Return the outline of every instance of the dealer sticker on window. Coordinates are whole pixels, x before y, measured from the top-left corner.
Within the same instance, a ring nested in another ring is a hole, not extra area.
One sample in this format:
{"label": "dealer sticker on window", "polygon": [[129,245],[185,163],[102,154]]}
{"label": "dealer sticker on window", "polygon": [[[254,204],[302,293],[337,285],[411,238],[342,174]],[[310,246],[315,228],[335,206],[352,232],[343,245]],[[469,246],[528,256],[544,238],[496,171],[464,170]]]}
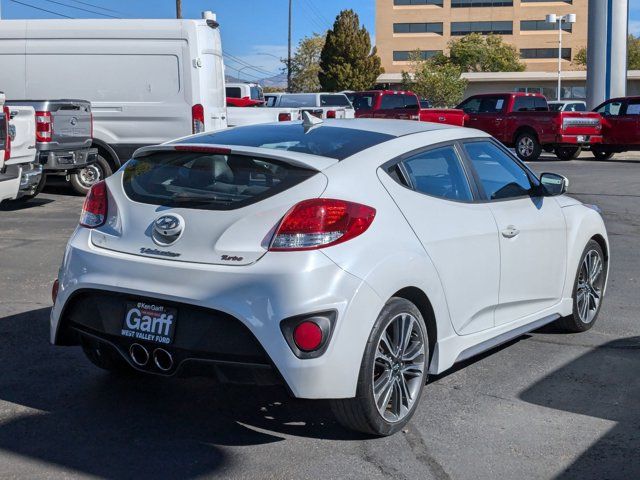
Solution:
{"label": "dealer sticker on window", "polygon": [[173,340],[177,315],[177,310],[173,308],[142,302],[126,303],[126,312],[121,333],[122,336],[134,339],[164,344],[171,344]]}

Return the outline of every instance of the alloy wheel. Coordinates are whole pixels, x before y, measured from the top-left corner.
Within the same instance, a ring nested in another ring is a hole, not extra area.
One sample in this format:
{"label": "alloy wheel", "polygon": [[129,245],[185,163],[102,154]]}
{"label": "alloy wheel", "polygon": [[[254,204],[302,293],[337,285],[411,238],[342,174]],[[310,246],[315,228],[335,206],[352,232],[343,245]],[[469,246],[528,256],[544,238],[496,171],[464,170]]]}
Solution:
{"label": "alloy wheel", "polygon": [[408,415],[417,399],[424,379],[425,353],[424,335],[416,318],[408,313],[401,313],[392,318],[384,330],[378,342],[373,369],[373,393],[376,406],[381,416],[388,422],[399,422]]}
{"label": "alloy wheel", "polygon": [[79,182],[85,187],[89,188],[103,178],[103,174],[101,168],[95,164],[93,164],[79,170],[78,175]]}
{"label": "alloy wheel", "polygon": [[581,321],[587,324],[592,322],[598,311],[601,302],[604,279],[603,270],[604,264],[600,255],[596,250],[589,250],[586,254],[581,264],[578,279],[576,294],[576,298],[578,314]]}
{"label": "alloy wheel", "polygon": [[521,156],[529,157],[533,154],[534,148],[534,143],[533,139],[527,136],[523,136],[520,140],[518,144],[518,150]]}

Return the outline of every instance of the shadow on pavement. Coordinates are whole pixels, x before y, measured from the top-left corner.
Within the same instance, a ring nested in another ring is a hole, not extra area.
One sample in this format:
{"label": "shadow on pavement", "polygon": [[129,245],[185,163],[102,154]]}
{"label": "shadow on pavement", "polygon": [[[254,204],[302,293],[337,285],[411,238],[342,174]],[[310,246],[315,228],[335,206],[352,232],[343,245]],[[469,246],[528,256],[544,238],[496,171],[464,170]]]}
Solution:
{"label": "shadow on pavement", "polygon": [[581,415],[614,421],[618,424],[595,443],[580,456],[557,478],[562,479],[591,478],[614,479],[640,479],[640,462],[637,457],[640,452],[640,337],[631,337],[606,343],[552,373],[520,394],[522,400],[535,404]]}
{"label": "shadow on pavement", "polygon": [[172,379],[133,375],[123,378],[101,371],[87,361],[78,347],[53,347],[48,344],[48,319],[50,309],[44,308],[0,319],[0,357],[2,361],[0,380],[0,401],[16,404],[15,411],[0,411],[0,415],[12,417],[0,425],[0,449],[40,462],[52,463],[65,469],[108,478],[161,477],[193,478],[229,467],[233,462],[224,451],[223,446],[267,444],[284,440],[283,434],[327,439],[363,439],[337,426],[326,403],[291,399],[282,388],[232,387],[217,384],[210,379]]}
{"label": "shadow on pavement", "polygon": [[0,211],[10,212],[13,211],[18,211],[31,208],[38,207],[42,207],[54,201],[53,199],[48,199],[38,197],[28,200],[13,200],[3,201],[0,205]]}

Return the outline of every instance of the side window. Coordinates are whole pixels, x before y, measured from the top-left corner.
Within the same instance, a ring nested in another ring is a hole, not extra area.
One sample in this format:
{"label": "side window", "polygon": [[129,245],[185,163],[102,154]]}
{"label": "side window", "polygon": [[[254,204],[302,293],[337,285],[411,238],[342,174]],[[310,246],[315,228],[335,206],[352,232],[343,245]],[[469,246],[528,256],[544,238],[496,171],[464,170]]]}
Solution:
{"label": "side window", "polygon": [[572,105],[574,107],[572,111],[581,112],[582,112],[586,111],[586,107],[585,104],[581,103],[576,103]]}
{"label": "side window", "polygon": [[472,197],[471,191],[460,160],[453,145],[420,153],[403,161],[414,190],[429,195],[452,200],[471,201]]}
{"label": "side window", "polygon": [[618,101],[611,101],[599,107],[596,111],[602,115],[611,116],[615,116],[620,115],[620,111],[622,106],[622,102]]}
{"label": "side window", "polygon": [[494,200],[513,198],[529,195],[532,187],[529,177],[522,167],[511,157],[495,144],[489,141],[465,142],[465,149],[471,163],[477,174],[480,183],[489,199]]}
{"label": "side window", "polygon": [[461,109],[466,113],[469,114],[477,114],[480,108],[481,100],[480,98],[470,98],[462,103],[456,108]]}
{"label": "side window", "polygon": [[521,96],[516,97],[514,102],[513,111],[517,112],[530,111],[534,111],[535,107],[535,102],[533,97]]}
{"label": "side window", "polygon": [[498,113],[502,111],[504,106],[504,99],[500,97],[486,97],[482,98],[479,109],[479,113]]}
{"label": "side window", "polygon": [[629,115],[640,115],[640,100],[630,100],[627,106],[627,109],[626,114]]}
{"label": "side window", "polygon": [[230,98],[242,98],[242,92],[240,87],[226,87],[226,96]]}
{"label": "side window", "polygon": [[404,103],[401,96],[394,94],[384,95],[381,102],[381,109],[395,109],[404,108]]}

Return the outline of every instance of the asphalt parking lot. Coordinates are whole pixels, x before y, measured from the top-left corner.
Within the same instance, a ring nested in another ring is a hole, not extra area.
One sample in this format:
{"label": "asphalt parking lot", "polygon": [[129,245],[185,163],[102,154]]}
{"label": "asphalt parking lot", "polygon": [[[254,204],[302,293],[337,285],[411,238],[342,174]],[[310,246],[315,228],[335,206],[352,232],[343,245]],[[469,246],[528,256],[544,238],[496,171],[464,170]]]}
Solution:
{"label": "asphalt parking lot", "polygon": [[117,378],[92,366],[78,348],[54,348],[47,343],[51,282],[55,277],[66,241],[76,224],[82,200],[64,187],[48,187],[44,194],[22,208],[2,204],[0,212],[0,478],[192,478],[199,477],[296,479],[300,478],[489,479],[501,478],[622,479],[640,478],[640,245],[640,156],[619,156],[610,161],[577,160],[572,162],[542,161],[531,164],[536,171],[553,171],[570,177],[570,193],[603,209],[613,252],[608,293],[597,325],[585,334],[563,335],[550,328],[530,334],[457,367],[454,371],[432,380],[408,429],[388,439],[368,438],[348,432],[336,424],[324,403],[292,400],[280,389],[224,388],[206,379]]}

